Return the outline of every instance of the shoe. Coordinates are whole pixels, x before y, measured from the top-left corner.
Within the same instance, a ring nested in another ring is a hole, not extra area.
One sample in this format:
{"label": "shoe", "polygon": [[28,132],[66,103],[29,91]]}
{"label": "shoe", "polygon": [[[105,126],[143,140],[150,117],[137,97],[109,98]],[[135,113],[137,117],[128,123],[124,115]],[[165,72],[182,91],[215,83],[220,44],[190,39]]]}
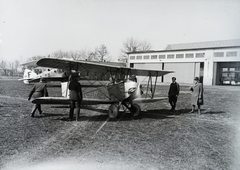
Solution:
{"label": "shoe", "polygon": [[39,114],[42,114],[42,111],[40,111]]}
{"label": "shoe", "polygon": [[33,114],[32,112],[31,117],[34,117],[34,113]]}

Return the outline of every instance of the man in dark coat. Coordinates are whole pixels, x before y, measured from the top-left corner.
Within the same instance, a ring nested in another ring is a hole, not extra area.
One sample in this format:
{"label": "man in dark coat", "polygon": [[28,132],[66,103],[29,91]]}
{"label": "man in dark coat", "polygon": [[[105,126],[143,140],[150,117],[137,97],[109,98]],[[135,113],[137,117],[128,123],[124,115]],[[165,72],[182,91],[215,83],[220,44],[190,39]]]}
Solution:
{"label": "man in dark coat", "polygon": [[[28,100],[33,100],[37,98],[45,96],[47,97],[48,95],[47,87],[46,86],[46,82],[44,78],[41,78],[39,83],[34,84],[33,88],[32,88],[28,98]],[[31,112],[31,116],[34,117],[35,112],[38,108],[38,110],[40,114],[42,113],[41,106],[40,104],[34,104],[34,105]]]}
{"label": "man in dark coat", "polygon": [[168,91],[169,102],[171,106],[171,111],[174,111],[176,106],[177,99],[179,94],[180,88],[179,84],[176,82],[176,78],[174,77],[172,77],[172,83],[170,84],[169,93]]}
{"label": "man in dark coat", "polygon": [[203,101],[203,86],[198,77],[195,77],[194,80],[194,86],[190,88],[190,89],[192,93],[191,98],[191,102],[192,108],[191,112],[192,114],[195,110],[195,107],[198,106],[198,114],[201,114],[200,108],[201,104],[202,106],[204,102]]}
{"label": "man in dark coat", "polygon": [[[70,76],[70,80],[69,87],[68,87],[70,91],[69,95],[70,101],[70,107],[69,118],[72,122],[73,118],[73,114],[75,113],[76,117],[76,121],[78,120],[80,113],[80,107],[83,96],[82,98],[82,89],[81,85],[78,81],[79,75],[76,73],[75,73]],[[75,110],[73,109],[76,108]]]}

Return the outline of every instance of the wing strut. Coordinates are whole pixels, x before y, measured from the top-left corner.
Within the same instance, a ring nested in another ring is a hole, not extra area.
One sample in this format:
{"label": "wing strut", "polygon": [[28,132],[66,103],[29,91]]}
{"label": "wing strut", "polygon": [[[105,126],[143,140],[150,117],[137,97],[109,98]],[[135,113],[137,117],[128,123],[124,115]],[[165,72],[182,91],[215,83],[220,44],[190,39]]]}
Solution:
{"label": "wing strut", "polygon": [[156,76],[155,81],[153,86],[153,84],[151,72],[149,72],[149,76],[148,83],[147,87],[146,98],[148,97],[148,92],[149,90],[151,92],[151,96],[149,94],[149,98],[150,96],[152,100],[154,97],[155,92],[156,88],[156,85],[158,76],[158,72],[156,72]]}

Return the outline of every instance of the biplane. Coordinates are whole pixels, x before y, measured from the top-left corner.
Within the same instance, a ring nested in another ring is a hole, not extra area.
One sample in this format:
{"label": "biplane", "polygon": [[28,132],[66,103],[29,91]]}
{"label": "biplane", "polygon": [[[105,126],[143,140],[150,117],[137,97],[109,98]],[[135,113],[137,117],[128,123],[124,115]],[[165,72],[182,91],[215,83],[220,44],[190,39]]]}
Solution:
{"label": "biplane", "polygon": [[[108,114],[110,118],[115,118],[119,115],[119,111],[120,107],[124,107],[124,109],[128,110],[133,116],[137,116],[140,114],[141,110],[139,103],[149,103],[154,102],[168,98],[166,97],[161,97],[155,98],[154,96],[158,77],[172,72],[170,71],[156,70],[146,69],[142,69],[130,68],[122,66],[111,65],[107,63],[101,63],[86,61],[76,61],[61,59],[46,58],[44,59],[40,59],[37,63],[38,66],[45,67],[67,70],[78,72],[81,78],[90,82],[91,77],[97,77],[98,81],[102,86],[106,88],[107,94],[100,89],[98,89],[102,94],[106,96],[106,99],[100,99],[85,97],[83,99],[81,105],[88,105],[109,104]],[[65,82],[62,82],[62,97],[41,97],[32,101],[33,103],[44,104],[70,104],[68,85],[69,81]],[[144,92],[142,88],[142,84],[138,83],[135,76],[143,76],[148,77],[147,87]],[[108,84],[103,84],[101,80],[104,80],[108,79]]]}
{"label": "biplane", "polygon": [[65,72],[64,72],[61,70],[53,68],[41,67],[40,67],[36,65],[37,61],[31,61],[21,64],[22,68],[23,66],[24,72],[23,77],[22,79],[18,79],[19,81],[23,81],[24,84],[29,84],[39,82],[39,81],[42,77],[46,78],[47,81],[61,81],[68,76],[65,76]]}

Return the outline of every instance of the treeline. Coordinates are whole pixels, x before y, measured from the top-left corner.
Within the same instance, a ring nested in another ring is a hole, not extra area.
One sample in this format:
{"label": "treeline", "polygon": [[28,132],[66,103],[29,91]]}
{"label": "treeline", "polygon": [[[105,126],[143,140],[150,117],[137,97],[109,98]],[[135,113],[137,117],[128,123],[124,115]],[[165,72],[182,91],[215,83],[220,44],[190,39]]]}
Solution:
{"label": "treeline", "polygon": [[[112,56],[110,55],[108,50],[106,46],[101,44],[98,48],[97,46],[94,51],[88,51],[84,50],[76,51],[61,51],[63,50],[56,51],[51,54],[47,56],[42,56],[38,55],[28,58],[23,62],[36,61],[42,58],[56,58],[61,59],[82,60],[94,61],[103,62],[109,62],[112,60]],[[148,51],[151,49],[151,45],[149,42],[145,41],[140,41],[133,38],[130,38],[123,42],[123,44],[120,55],[118,56],[118,60],[123,62],[127,62],[127,57],[129,52],[144,51]],[[24,69],[19,66],[21,65],[23,61],[17,60],[13,62],[7,62],[3,60],[1,61],[0,62],[0,76],[19,76],[19,74],[22,74],[23,70]]]}

